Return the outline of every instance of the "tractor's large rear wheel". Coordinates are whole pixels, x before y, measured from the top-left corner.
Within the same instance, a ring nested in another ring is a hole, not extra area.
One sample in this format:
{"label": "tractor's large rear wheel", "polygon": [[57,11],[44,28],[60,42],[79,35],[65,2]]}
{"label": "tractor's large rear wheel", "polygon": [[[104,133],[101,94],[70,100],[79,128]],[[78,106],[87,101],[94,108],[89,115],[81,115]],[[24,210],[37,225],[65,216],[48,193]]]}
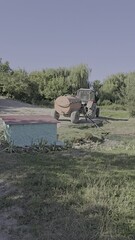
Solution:
{"label": "tractor's large rear wheel", "polygon": [[73,111],[71,114],[71,123],[78,123],[79,122],[79,118],[80,114],[79,111]]}

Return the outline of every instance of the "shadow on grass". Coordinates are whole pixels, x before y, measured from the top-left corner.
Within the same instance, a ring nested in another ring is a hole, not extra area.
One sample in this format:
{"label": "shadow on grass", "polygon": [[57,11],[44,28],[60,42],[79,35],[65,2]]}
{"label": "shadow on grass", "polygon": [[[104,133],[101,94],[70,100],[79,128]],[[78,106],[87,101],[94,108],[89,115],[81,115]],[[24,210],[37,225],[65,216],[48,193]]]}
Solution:
{"label": "shadow on grass", "polygon": [[128,121],[130,119],[126,118],[118,118],[110,117],[106,117],[102,116],[104,117],[100,116],[99,119],[104,120],[118,121]]}
{"label": "shadow on grass", "polygon": [[99,127],[103,126],[103,122],[96,122],[95,120],[92,122],[86,122],[88,121],[84,122],[85,124],[86,125],[82,124],[82,122],[79,123],[81,124],[74,125],[70,125],[69,128],[73,128],[81,130],[92,128],[99,128],[97,127],[101,128]]}
{"label": "shadow on grass", "polygon": [[[129,196],[130,200],[130,207],[124,199],[127,192],[126,184],[127,178],[129,181],[128,190],[131,187],[135,180],[130,177],[131,172],[135,167],[135,156],[129,156],[126,154],[110,154],[98,152],[86,152],[73,150],[62,152],[56,152],[49,154],[42,154],[38,153],[32,154],[9,154],[3,153],[0,159],[0,173],[8,181],[13,182],[21,191],[20,199],[17,192],[9,193],[1,199],[1,209],[17,205],[23,209],[23,214],[16,216],[20,227],[26,225],[30,228],[27,230],[31,233],[32,239],[36,239],[40,240],[44,239],[53,240],[57,239],[86,240],[92,239],[99,240],[108,240],[106,239],[119,240],[134,239],[135,234],[135,230],[130,222],[134,218],[130,211],[132,202],[131,196]],[[18,239],[23,235],[22,231],[18,229]],[[127,205],[128,211],[123,207]]]}
{"label": "shadow on grass", "polygon": [[77,123],[78,124],[75,124],[71,123],[71,121],[70,117],[68,118],[64,117],[66,118],[59,118],[59,120],[61,123],[64,122],[68,122],[72,125],[69,125],[69,127],[79,128],[82,124],[82,126],[85,124],[87,124],[88,127],[90,127],[94,125],[95,124],[99,125],[103,125],[103,119],[97,118],[91,119],[93,120],[87,119],[86,121],[85,117],[81,117]]}

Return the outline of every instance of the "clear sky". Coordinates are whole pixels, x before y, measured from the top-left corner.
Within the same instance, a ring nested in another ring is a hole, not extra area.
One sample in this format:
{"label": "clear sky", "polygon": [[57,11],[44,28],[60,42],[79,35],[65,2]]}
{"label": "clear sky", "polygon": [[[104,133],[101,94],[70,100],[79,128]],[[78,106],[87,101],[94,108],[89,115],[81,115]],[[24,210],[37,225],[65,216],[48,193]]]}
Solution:
{"label": "clear sky", "polygon": [[101,80],[105,79],[108,75],[114,74],[120,72],[126,72],[135,71],[135,0],[0,0],[0,57],[5,61],[10,61],[10,67],[14,69],[23,68],[28,71],[41,70],[47,68],[68,67],[77,65],[82,63],[88,65],[92,70],[91,79],[92,81],[97,79]]}

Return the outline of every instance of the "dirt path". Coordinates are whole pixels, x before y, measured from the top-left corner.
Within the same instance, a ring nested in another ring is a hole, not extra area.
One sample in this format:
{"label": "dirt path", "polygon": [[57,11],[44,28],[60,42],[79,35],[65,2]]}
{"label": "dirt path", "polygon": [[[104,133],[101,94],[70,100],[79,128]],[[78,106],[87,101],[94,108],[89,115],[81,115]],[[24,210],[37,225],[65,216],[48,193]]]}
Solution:
{"label": "dirt path", "polygon": [[2,98],[1,96],[0,101],[0,116],[7,114],[5,115],[10,115],[14,114],[12,115],[23,114],[34,114],[43,115],[50,114],[52,113],[52,109],[41,107],[37,107],[39,106],[29,104],[14,100],[6,98]]}

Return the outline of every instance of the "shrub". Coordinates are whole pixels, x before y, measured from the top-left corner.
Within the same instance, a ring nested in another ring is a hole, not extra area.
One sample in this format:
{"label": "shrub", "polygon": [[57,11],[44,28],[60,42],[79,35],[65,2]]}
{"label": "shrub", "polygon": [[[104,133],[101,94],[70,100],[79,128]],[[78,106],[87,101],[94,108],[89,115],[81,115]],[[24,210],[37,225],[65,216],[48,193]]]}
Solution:
{"label": "shrub", "polygon": [[135,117],[135,72],[132,72],[134,73],[130,73],[128,76],[127,81],[127,104],[129,113],[131,117]]}

